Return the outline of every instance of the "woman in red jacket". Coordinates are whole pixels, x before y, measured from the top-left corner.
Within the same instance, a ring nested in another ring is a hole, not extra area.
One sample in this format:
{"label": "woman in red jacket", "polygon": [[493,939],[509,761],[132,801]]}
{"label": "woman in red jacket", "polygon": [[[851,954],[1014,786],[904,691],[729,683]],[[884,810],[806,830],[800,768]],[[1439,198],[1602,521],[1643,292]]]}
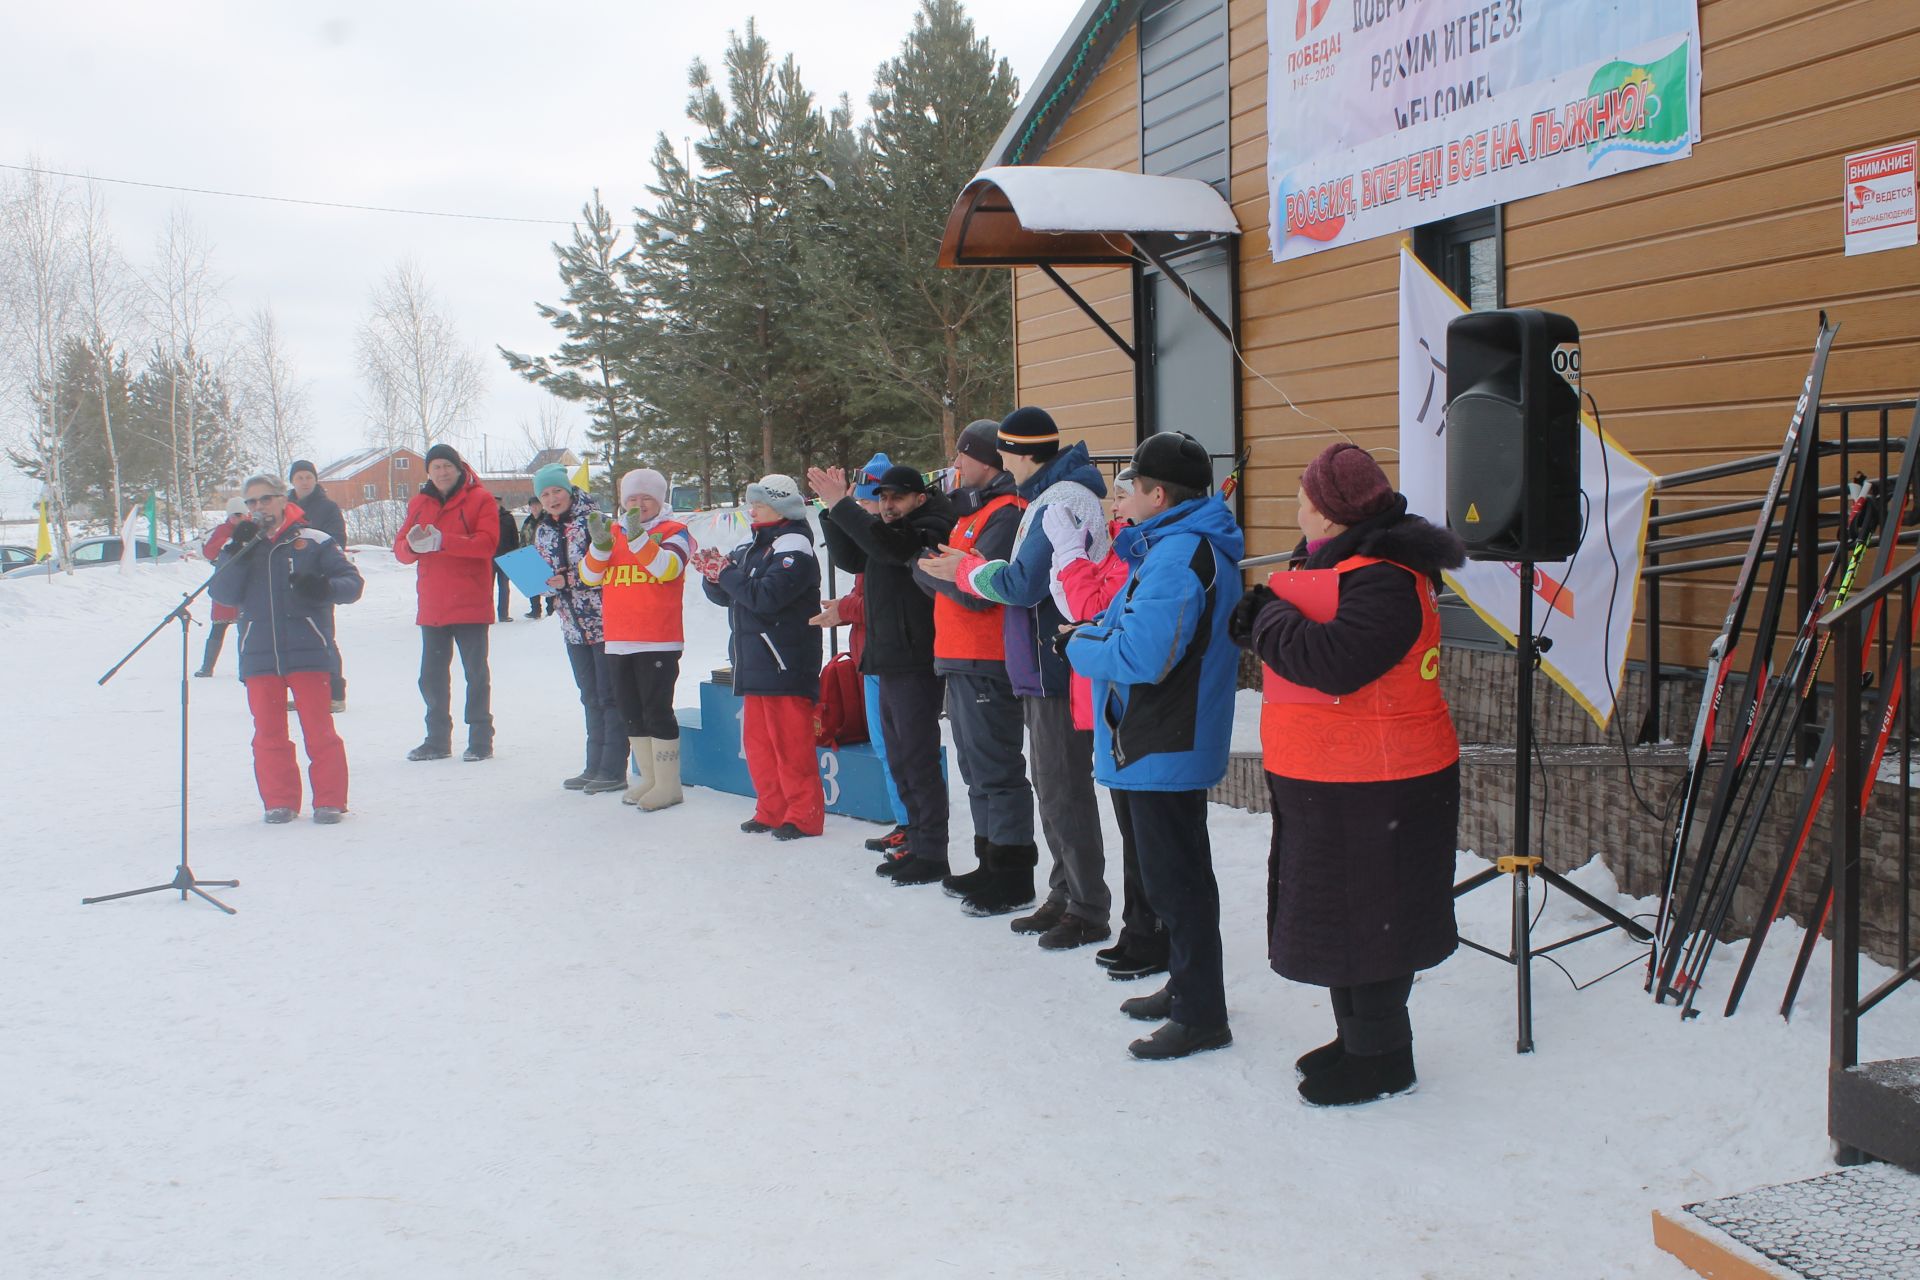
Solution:
{"label": "woman in red jacket", "polygon": [[466,685],[465,718],[468,730],[467,761],[485,760],[493,755],[494,727],[490,711],[488,628],[494,622],[493,561],[499,540],[498,504],[453,447],[441,442],[426,453],[428,481],[409,503],[405,522],[393,545],[396,557],[402,564],[417,564],[417,621],[423,634],[419,686],[426,705],[426,739],[407,754],[410,761],[442,759],[451,755],[450,673],[453,651],[458,648]]}

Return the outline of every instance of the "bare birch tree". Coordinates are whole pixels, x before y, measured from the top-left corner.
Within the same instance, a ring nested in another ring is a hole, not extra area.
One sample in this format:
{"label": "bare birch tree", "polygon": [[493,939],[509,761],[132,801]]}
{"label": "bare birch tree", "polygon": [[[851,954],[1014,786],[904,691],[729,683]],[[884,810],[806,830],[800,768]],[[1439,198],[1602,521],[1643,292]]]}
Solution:
{"label": "bare birch tree", "polygon": [[211,245],[183,209],[177,208],[169,215],[156,244],[156,263],[147,283],[153,311],[151,322],[169,368],[166,418],[172,462],[169,506],[174,536],[181,536],[181,519],[196,520],[203,505],[199,491],[199,460],[198,435],[201,398],[181,382],[194,376],[197,360],[218,345],[223,321],[221,294],[223,282],[214,272]]}
{"label": "bare birch tree", "polygon": [[109,227],[104,199],[95,184],[87,183],[76,205],[76,301],[85,344],[92,356],[98,404],[98,426],[109,465],[108,510],[117,520],[124,497],[121,438],[131,424],[114,420],[113,407],[115,400],[110,387],[115,346],[126,350],[133,342],[129,330],[138,317],[132,270],[116,246]]}
{"label": "bare birch tree", "polygon": [[247,320],[240,345],[234,354],[247,433],[246,450],[260,462],[271,460],[276,475],[286,475],[292,462],[305,448],[309,429],[310,387],[295,371],[284,336],[271,305],[258,307]]}
{"label": "bare birch tree", "polygon": [[69,507],[66,453],[72,424],[59,421],[58,375],[60,350],[77,323],[77,255],[74,232],[75,205],[67,183],[36,170],[31,157],[20,177],[0,187],[0,357],[4,357],[6,389],[27,422],[18,448],[9,448],[10,460],[45,484],[51,509],[50,518],[60,559],[67,563]]}
{"label": "bare birch tree", "polygon": [[483,393],[483,372],[478,356],[462,341],[418,267],[412,260],[403,260],[371,291],[368,314],[358,333],[358,356],[366,388],[370,433],[380,445],[407,444],[423,452],[467,425]]}
{"label": "bare birch tree", "polygon": [[517,423],[520,436],[529,451],[529,460],[547,451],[572,447],[573,427],[561,402],[550,396],[541,401],[533,419],[523,418]]}

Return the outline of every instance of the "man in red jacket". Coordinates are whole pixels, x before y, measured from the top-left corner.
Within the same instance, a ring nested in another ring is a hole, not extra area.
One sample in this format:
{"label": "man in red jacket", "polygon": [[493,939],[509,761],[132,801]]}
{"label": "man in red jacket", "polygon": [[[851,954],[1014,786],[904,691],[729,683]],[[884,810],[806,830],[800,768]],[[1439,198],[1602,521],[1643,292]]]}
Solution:
{"label": "man in red jacket", "polygon": [[494,727],[490,711],[488,632],[494,620],[493,560],[499,540],[498,503],[452,446],[440,442],[426,452],[428,480],[409,504],[406,519],[393,547],[400,563],[417,564],[418,623],[423,634],[419,686],[426,705],[426,740],[407,754],[410,760],[444,759],[451,755],[450,673],[453,650],[459,650],[466,687],[467,761],[485,760],[493,755]]}

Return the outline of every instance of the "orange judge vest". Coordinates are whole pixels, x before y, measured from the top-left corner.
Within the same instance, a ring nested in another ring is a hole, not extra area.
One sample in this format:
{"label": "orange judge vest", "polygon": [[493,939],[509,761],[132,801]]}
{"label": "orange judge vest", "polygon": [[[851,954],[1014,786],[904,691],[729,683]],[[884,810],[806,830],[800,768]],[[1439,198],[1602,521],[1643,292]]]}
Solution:
{"label": "orange judge vest", "polygon": [[[1385,781],[1422,776],[1442,770],[1459,759],[1458,741],[1439,685],[1440,625],[1436,596],[1429,579],[1405,566],[1394,564],[1413,577],[1422,610],[1422,627],[1412,647],[1387,673],[1369,685],[1330,702],[1264,702],[1262,709],[1261,734],[1265,770],[1294,780],[1344,783]],[[1394,562],[1359,555],[1340,562],[1332,571],[1341,575],[1369,565]]]}

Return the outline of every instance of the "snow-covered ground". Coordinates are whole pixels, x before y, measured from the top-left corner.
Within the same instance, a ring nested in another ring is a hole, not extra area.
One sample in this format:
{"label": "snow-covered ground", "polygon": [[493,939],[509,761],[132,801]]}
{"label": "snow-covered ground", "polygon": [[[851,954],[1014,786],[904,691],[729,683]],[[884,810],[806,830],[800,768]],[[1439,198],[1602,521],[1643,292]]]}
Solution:
{"label": "snow-covered ground", "polygon": [[[737,833],[747,800],[694,789],[683,807],[651,815],[558,787],[579,765],[580,716],[554,621],[516,621],[492,635],[498,758],[483,764],[405,762],[421,733],[411,571],[366,552],[367,599],[340,612],[352,707],[341,719],[353,770],[352,813],[341,827],[262,825],[231,643],[219,679],[193,681],[193,866],[202,876],[239,879],[235,917],[164,894],[82,908],[79,897],[167,880],[176,855],[177,639],[168,632],[103,689],[93,682],[197,578],[194,564],[0,585],[0,656],[6,679],[4,895],[0,1275],[35,1278],[834,1276],[1677,1277],[1689,1274],[1650,1245],[1649,1210],[1824,1170],[1824,958],[1790,1027],[1754,998],[1742,1017],[1682,1023],[1646,1001],[1632,969],[1579,993],[1545,963],[1536,968],[1537,1054],[1514,1055],[1512,971],[1464,950],[1415,989],[1420,1091],[1353,1112],[1313,1112],[1297,1103],[1291,1062],[1331,1030],[1323,992],[1278,980],[1262,958],[1265,818],[1213,810],[1235,1045],[1187,1063],[1133,1063],[1118,1001],[1148,988],[1107,981],[1086,951],[1045,955],[998,920],[969,920],[938,890],[887,887],[858,843],[875,828],[830,817],[826,838],[786,845]],[[1868,1057],[1920,1044],[1920,1002],[1907,992],[1863,1024]],[[681,701],[723,653],[720,616],[697,602]],[[1562,953],[1582,979],[1629,960],[1634,948],[1612,935]],[[1500,942],[1509,900],[1492,888],[1462,904],[1469,934]],[[1779,929],[1755,982],[1759,996],[1777,993],[1798,931]],[[1584,923],[1555,898],[1541,937]],[[1737,966],[1734,946],[1709,974],[1722,984]],[[1580,880],[1611,894],[1597,863]],[[955,847],[971,847],[961,803]]]}

